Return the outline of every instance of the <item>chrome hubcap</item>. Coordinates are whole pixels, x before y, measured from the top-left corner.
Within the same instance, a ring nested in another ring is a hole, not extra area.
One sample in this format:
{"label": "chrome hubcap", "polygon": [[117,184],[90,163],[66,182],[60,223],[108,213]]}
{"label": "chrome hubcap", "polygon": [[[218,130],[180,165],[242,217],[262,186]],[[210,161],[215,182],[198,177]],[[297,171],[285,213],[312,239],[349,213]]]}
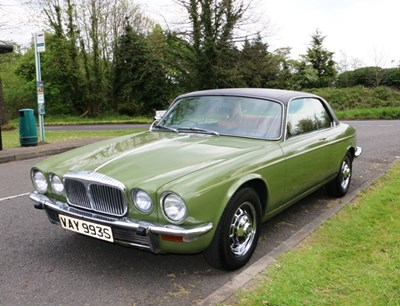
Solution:
{"label": "chrome hubcap", "polygon": [[242,256],[246,254],[251,247],[255,236],[256,231],[256,227],[255,210],[251,203],[245,202],[238,208],[233,216],[230,228],[230,234],[229,238],[230,242],[230,246],[232,253],[236,256]]}
{"label": "chrome hubcap", "polygon": [[348,163],[347,164],[347,160],[344,160],[342,165],[341,172],[341,186],[343,190],[346,190],[350,182],[351,174],[351,169]]}

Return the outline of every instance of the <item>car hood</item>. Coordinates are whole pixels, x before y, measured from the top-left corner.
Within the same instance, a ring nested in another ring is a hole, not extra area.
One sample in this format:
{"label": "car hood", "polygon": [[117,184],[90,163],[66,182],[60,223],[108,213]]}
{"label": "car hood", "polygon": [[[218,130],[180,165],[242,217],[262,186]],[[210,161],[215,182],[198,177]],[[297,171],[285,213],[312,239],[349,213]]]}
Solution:
{"label": "car hood", "polygon": [[267,141],[231,137],[189,134],[178,134],[167,132],[146,132],[139,134],[122,137],[94,144],[70,151],[54,157],[39,164],[38,167],[62,175],[68,172],[77,172],[84,171],[101,173],[120,181],[126,185],[139,187],[149,184],[156,188],[173,180],[209,166],[229,160],[266,146]]}

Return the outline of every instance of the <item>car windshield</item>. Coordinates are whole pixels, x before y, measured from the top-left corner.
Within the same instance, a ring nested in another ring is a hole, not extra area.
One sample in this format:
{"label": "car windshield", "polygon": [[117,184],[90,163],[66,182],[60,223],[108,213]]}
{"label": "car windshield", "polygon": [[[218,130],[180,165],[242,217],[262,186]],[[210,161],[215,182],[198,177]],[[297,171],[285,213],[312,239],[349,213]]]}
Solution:
{"label": "car windshield", "polygon": [[254,98],[230,96],[196,96],[183,98],[176,101],[160,121],[157,128],[171,131],[180,132],[184,132],[203,133],[217,135],[224,135],[267,139],[280,139],[282,122],[282,104],[269,100]]}

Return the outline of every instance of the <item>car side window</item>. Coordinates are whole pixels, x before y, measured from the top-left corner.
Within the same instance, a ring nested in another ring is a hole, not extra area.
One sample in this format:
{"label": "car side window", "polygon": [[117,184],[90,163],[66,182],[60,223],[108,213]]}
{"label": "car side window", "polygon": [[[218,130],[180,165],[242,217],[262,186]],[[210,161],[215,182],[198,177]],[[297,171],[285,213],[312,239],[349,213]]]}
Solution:
{"label": "car side window", "polygon": [[316,130],[328,128],[332,126],[332,119],[331,117],[320,100],[313,98],[302,98],[293,100],[289,104],[288,110],[287,127],[287,138],[291,137],[309,132],[315,131]]}
{"label": "car side window", "polygon": [[315,118],[314,118],[317,129],[322,129],[329,128],[333,126],[333,120],[331,116],[325,108],[321,101],[317,99],[310,99],[314,101],[313,102],[315,111]]}

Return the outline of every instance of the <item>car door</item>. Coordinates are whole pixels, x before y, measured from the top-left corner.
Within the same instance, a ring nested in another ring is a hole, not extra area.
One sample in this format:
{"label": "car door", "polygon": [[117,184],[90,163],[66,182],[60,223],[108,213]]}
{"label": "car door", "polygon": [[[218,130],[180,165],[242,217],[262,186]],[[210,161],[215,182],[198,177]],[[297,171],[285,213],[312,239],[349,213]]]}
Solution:
{"label": "car door", "polygon": [[320,100],[315,98],[299,98],[289,102],[287,115],[286,136],[281,145],[285,161],[285,185],[284,202],[287,202],[300,196],[311,189],[315,186],[324,181],[331,166],[331,150],[329,149],[332,136],[331,131],[335,124],[333,119]]}

